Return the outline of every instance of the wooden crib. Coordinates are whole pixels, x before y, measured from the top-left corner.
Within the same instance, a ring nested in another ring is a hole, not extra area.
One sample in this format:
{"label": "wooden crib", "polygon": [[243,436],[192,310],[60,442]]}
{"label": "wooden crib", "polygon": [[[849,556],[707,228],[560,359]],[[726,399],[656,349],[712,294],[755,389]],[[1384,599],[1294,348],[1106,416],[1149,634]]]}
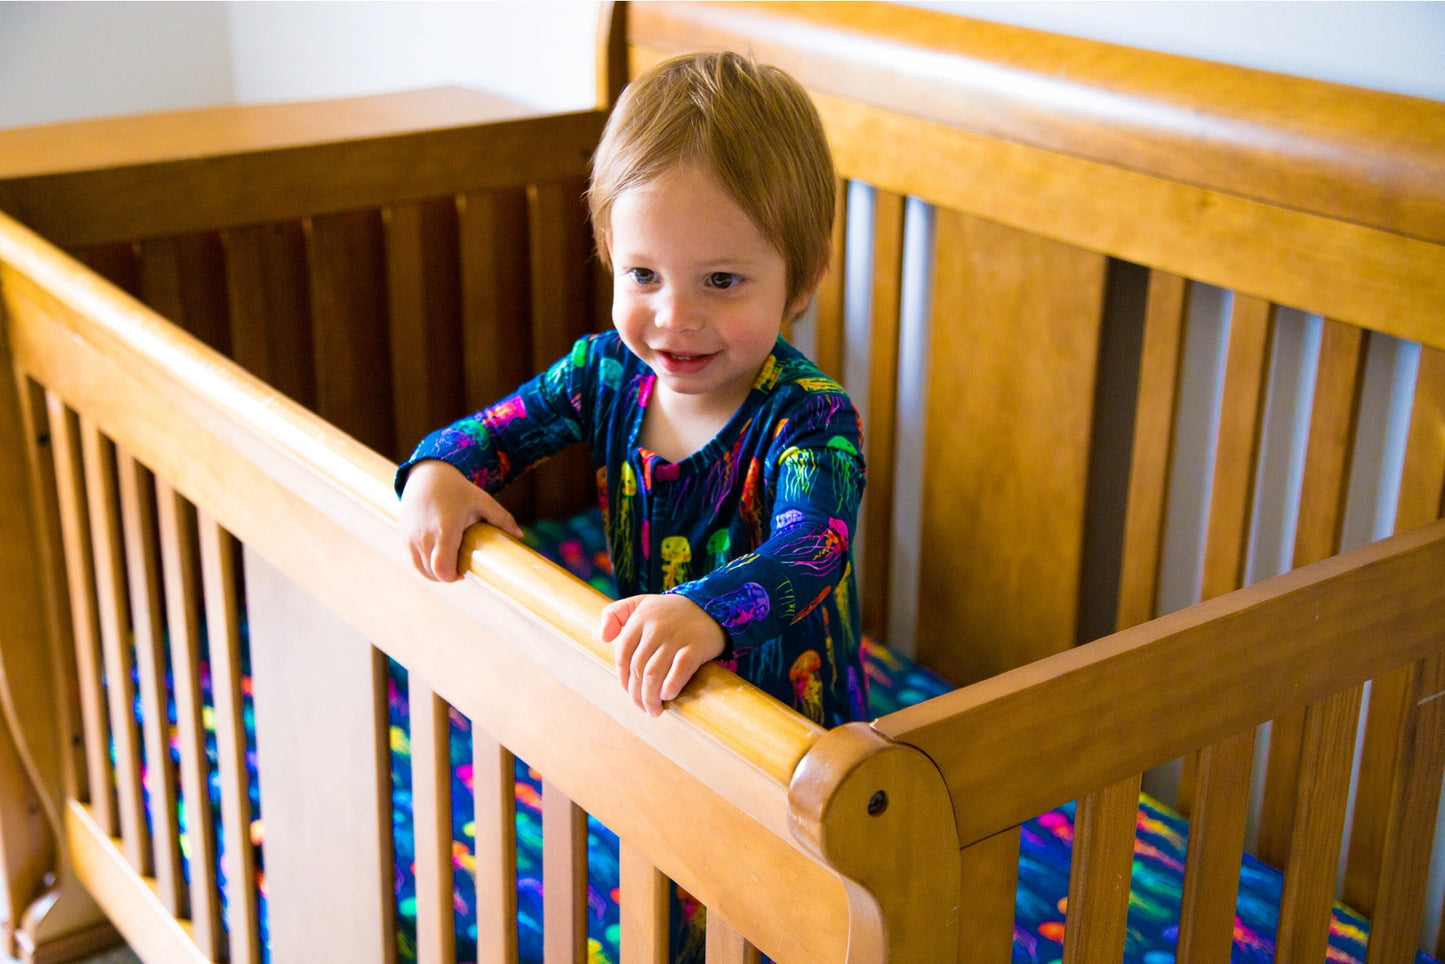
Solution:
{"label": "wooden crib", "polygon": [[[1227,961],[1247,823],[1258,856],[1285,869],[1277,959],[1321,962],[1335,892],[1372,919],[1369,961],[1412,961],[1422,927],[1445,746],[1445,283],[1445,105],[884,5],[660,3],[607,7],[598,56],[602,105],[641,67],[686,48],[734,46],[789,69],[816,94],[842,178],[833,270],[797,339],[857,395],[866,417],[869,480],[859,558],[867,629],[962,687],[877,721],[825,732],[712,666],[657,720],[629,705],[594,634],[602,596],[485,526],[468,536],[469,580],[442,588],[415,577],[395,534],[394,464],[425,431],[508,389],[610,318],[579,195],[606,109],[544,116],[457,88],[290,106],[228,108],[0,132],[0,452],[0,705],[0,850],[12,952],[29,961],[62,961],[123,935],[147,962],[260,961],[241,726],[240,635],[250,635],[272,961],[394,961],[383,661],[391,656],[410,670],[419,959],[451,962],[451,843],[445,738],[449,712],[473,724],[479,916],[494,925],[479,960],[513,960],[512,755],[544,774],[547,961],[585,961],[586,813],[620,835],[623,961],[665,960],[668,878],[708,906],[708,960],[1008,962],[1022,822],[1078,799],[1064,960],[1120,960],[1141,780],[1179,760],[1178,803],[1191,819],[1178,959]],[[1283,345],[1303,330],[1314,339],[1294,469],[1270,461]],[[590,471],[561,458],[508,498],[523,517],[569,513],[589,499]],[[1372,371],[1385,348],[1409,371],[1394,429],[1369,423]],[[221,812],[208,814],[198,679],[203,636],[213,688]],[[1262,508],[1282,488],[1289,506],[1282,575],[1259,562]],[[1385,476],[1394,505],[1364,538],[1351,536],[1359,478]],[[186,801],[190,880],[181,878],[177,799]],[[139,774],[177,740],[181,764]],[[1212,369],[1190,353],[1219,331]],[[215,847],[227,853],[224,927]]]}

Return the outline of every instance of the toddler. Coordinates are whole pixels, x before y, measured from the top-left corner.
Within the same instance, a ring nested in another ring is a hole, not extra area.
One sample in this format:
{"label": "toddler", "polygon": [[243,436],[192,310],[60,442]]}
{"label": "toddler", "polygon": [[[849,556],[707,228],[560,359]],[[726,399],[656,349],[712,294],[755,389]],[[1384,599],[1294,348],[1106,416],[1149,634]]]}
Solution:
{"label": "toddler", "polygon": [[521,535],[511,515],[489,494],[572,442],[590,448],[620,597],[603,611],[600,638],[613,644],[619,681],[639,707],[655,717],[706,661],[717,660],[801,713],[828,727],[867,716],[851,545],[864,479],[859,418],[846,393],[781,336],[782,325],[806,309],[827,265],[834,214],[834,173],[820,121],[804,89],[786,73],[728,52],[681,56],[660,64],[629,85],[612,114],[592,162],[588,199],[598,251],[614,276],[613,331],[579,340],[568,355],[497,404],[429,435],[397,473],[402,532],[419,572],[431,579],[455,581],[462,530],[480,520]]}

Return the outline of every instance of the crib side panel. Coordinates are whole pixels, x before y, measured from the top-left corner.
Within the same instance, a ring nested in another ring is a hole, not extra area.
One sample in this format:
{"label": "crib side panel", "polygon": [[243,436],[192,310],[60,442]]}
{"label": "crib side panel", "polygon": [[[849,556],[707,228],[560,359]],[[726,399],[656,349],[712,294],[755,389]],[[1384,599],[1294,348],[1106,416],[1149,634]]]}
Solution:
{"label": "crib side panel", "polygon": [[[213,679],[227,694],[215,712],[226,733],[220,751],[227,915],[232,960],[258,959],[256,899],[245,841],[255,831],[240,734],[249,690],[236,643],[258,591],[264,614],[266,590],[249,586],[236,567],[235,540],[259,554],[351,628],[342,639],[369,639],[436,688],[435,705],[466,718],[557,784],[568,808],[583,805],[637,848],[652,866],[687,888],[778,961],[843,959],[849,908],[842,883],[788,838],[785,780],[819,730],[769,700],[738,686],[720,670],[705,670],[690,700],[661,720],[644,720],[612,684],[611,668],[592,634],[601,604],[595,592],[555,573],[522,547],[494,533],[479,533],[466,550],[481,583],[438,589],[407,573],[394,539],[395,509],[385,461],[175,332],[152,313],[108,291],[100,297],[115,312],[100,324],[26,272],[6,262],[1,284],[26,371],[77,414],[92,453],[117,452],[145,467],[199,510],[199,555]],[[164,960],[179,946],[196,958],[191,921],[173,917],[154,899],[153,881],[125,867],[130,843],[94,826],[89,806],[73,800],[70,845],[111,910],[135,915],[121,921],[127,937]],[[256,707],[262,727],[260,791],[275,800],[267,784],[267,699],[294,704],[272,722],[300,719],[334,700],[329,686],[298,692],[273,686]],[[279,822],[306,824],[311,813],[293,798],[266,816],[267,835],[287,836]],[[804,892],[817,912],[806,921],[780,921],[774,910]],[[310,849],[281,855],[283,875],[287,860],[316,857]],[[278,418],[289,425],[269,434],[259,427]],[[81,269],[55,256],[57,272]],[[656,819],[656,813],[688,814],[688,820]],[[297,643],[282,653],[287,664],[297,657]],[[115,335],[134,322],[133,341]],[[308,727],[305,742],[325,739]],[[698,835],[698,820],[717,832]],[[279,780],[292,774],[283,757]],[[614,780],[618,769],[637,779]]]}

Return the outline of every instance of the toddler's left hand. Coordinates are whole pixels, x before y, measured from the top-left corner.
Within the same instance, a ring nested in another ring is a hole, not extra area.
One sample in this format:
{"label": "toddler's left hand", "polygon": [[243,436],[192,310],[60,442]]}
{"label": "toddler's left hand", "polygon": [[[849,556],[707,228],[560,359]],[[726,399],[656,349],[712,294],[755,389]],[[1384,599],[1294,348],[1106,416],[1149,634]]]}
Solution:
{"label": "toddler's left hand", "polygon": [[674,699],[701,666],[723,654],[727,640],[721,625],[690,599],[677,594],[644,594],[619,600],[607,606],[602,615],[601,640],[614,644],[616,666],[621,684],[638,707],[655,717],[661,714],[665,702]]}

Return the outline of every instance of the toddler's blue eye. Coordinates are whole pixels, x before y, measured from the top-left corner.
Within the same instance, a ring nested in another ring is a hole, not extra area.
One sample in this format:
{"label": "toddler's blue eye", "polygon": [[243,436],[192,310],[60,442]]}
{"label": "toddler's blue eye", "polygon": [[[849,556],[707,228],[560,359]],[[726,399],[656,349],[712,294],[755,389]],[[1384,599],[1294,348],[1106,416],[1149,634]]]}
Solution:
{"label": "toddler's blue eye", "polygon": [[710,286],[721,289],[727,289],[732,287],[740,281],[739,275],[727,272],[714,272],[709,277],[708,282]]}
{"label": "toddler's blue eye", "polygon": [[628,270],[627,274],[634,283],[641,285],[648,285],[656,282],[656,274],[651,269],[643,268],[633,268]]}

